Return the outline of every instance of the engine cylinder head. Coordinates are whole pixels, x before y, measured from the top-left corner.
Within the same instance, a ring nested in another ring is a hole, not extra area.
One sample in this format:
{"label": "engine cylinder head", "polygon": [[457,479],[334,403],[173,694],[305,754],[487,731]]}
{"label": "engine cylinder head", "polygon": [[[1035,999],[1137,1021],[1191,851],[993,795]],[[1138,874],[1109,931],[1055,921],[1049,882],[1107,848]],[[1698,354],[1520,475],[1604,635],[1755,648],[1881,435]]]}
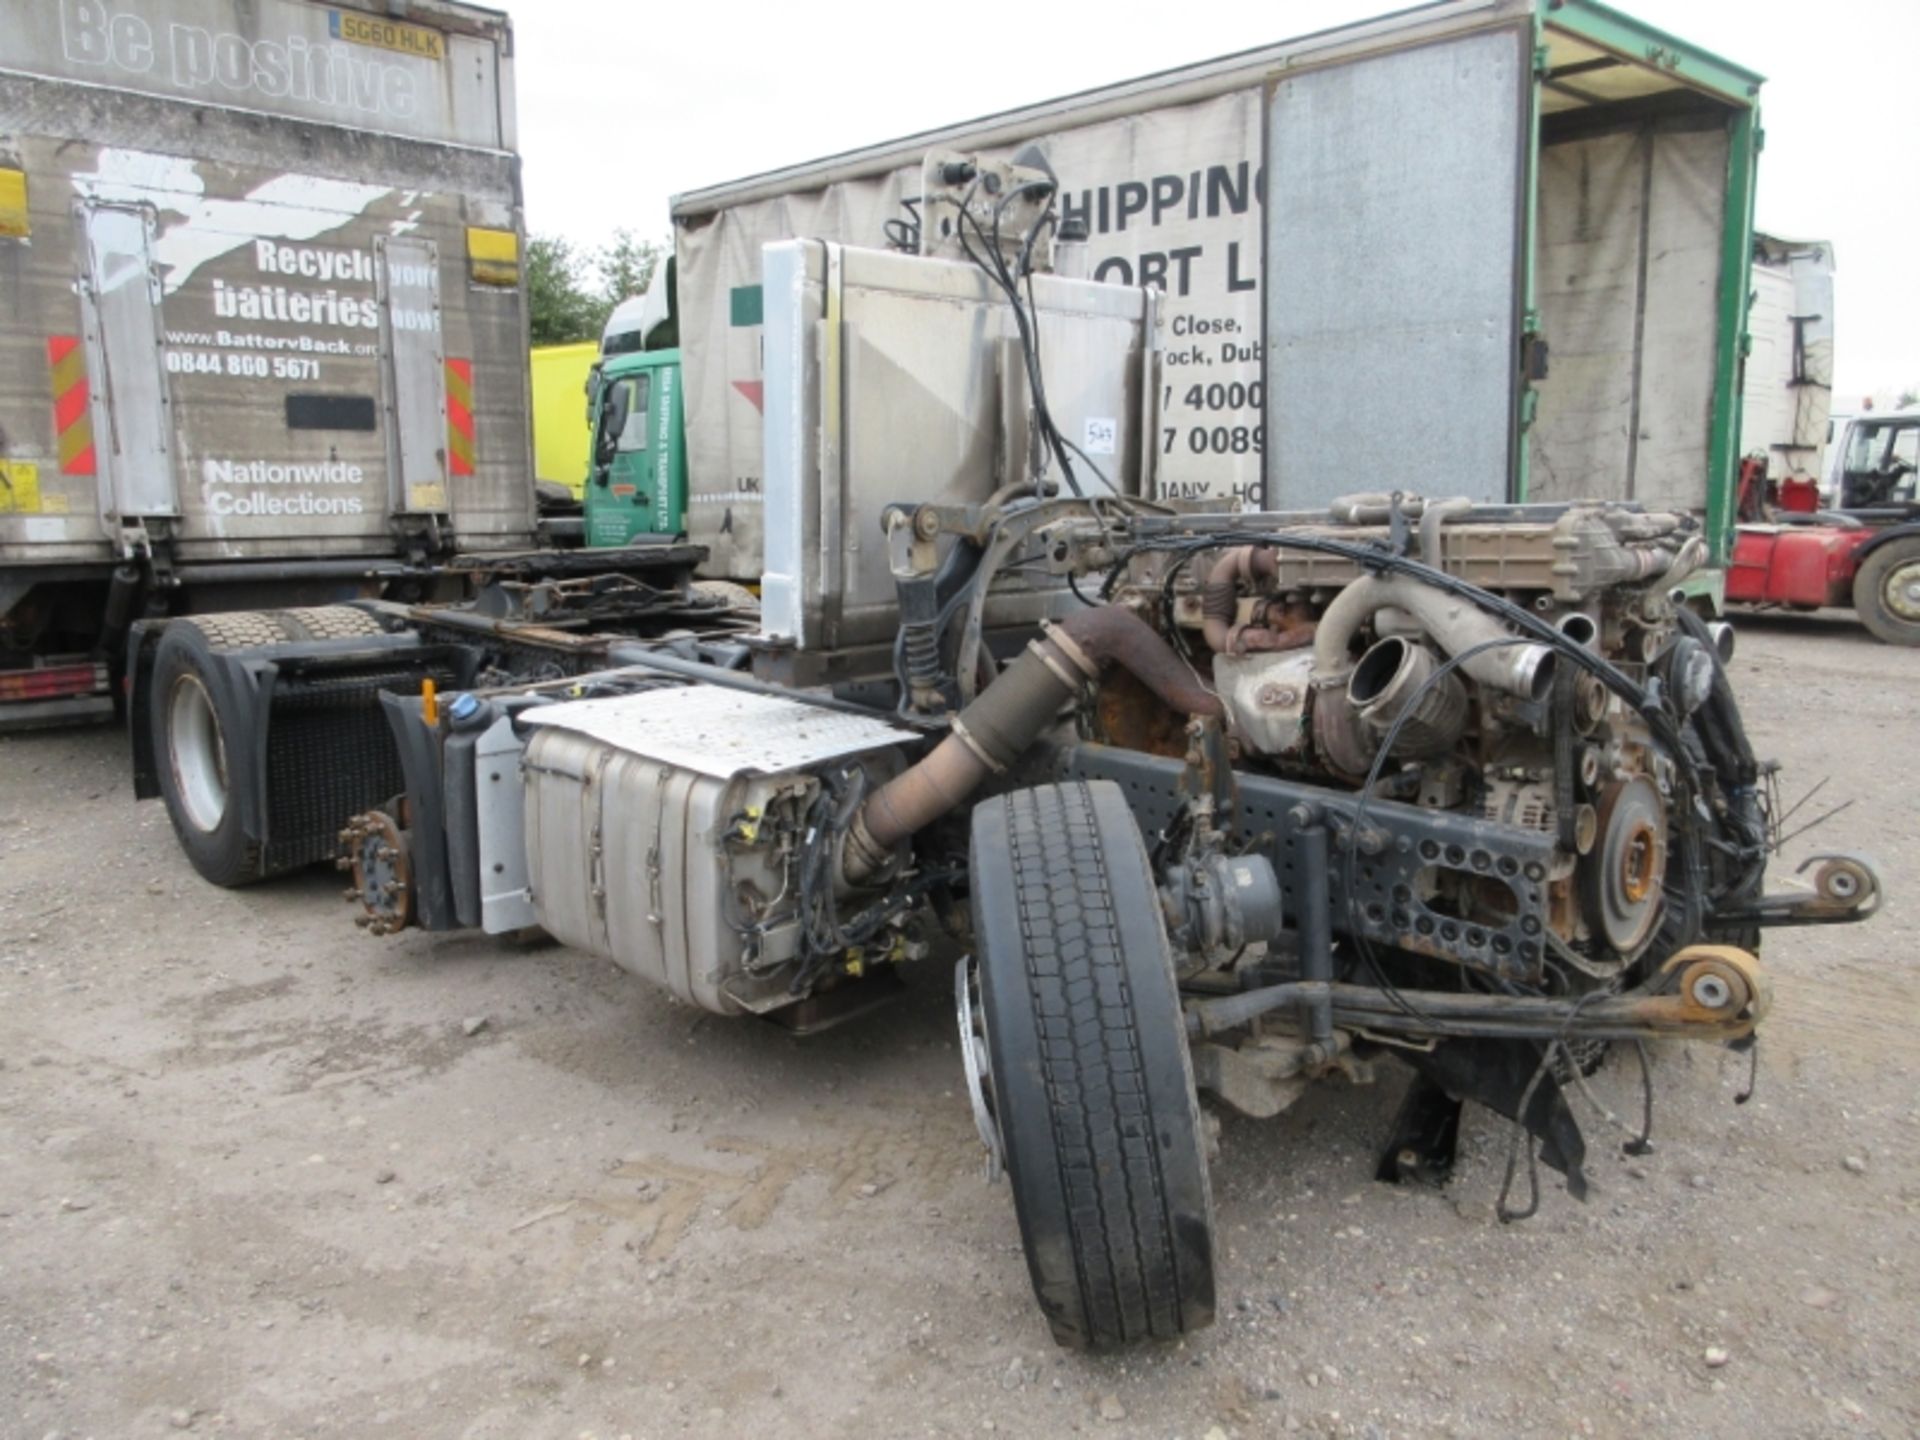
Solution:
{"label": "engine cylinder head", "polygon": [[1419,758],[1445,753],[1460,739],[1468,720],[1468,696],[1456,673],[1437,674],[1440,662],[1430,648],[1395,635],[1379,641],[1366,652],[1355,667],[1347,687],[1347,696],[1367,725],[1383,738],[1398,722],[1399,730],[1392,753],[1399,758]]}

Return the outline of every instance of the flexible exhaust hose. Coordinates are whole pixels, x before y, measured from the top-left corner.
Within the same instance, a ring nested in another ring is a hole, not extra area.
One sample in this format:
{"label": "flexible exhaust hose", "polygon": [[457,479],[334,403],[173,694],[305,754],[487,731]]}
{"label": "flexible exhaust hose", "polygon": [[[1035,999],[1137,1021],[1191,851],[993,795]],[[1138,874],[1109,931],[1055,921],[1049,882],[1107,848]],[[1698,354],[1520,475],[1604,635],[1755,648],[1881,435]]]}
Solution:
{"label": "flexible exhaust hose", "polygon": [[849,830],[841,867],[848,882],[859,883],[877,874],[900,843],[964,803],[990,773],[1003,772],[1018,762],[1068,701],[1082,697],[1107,662],[1119,663],[1172,709],[1188,715],[1223,716],[1223,707],[1152,627],[1126,607],[1113,604],[1082,610],[1051,627],[954,719],[951,733],[926,757],[876,791],[856,814]]}

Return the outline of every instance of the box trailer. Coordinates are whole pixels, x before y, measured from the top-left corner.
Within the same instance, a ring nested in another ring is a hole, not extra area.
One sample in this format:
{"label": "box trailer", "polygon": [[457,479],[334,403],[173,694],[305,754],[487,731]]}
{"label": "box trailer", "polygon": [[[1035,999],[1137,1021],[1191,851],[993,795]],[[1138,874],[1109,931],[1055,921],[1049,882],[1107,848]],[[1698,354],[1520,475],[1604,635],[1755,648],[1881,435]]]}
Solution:
{"label": "box trailer", "polygon": [[1751,337],[1744,373],[1741,457],[1761,465],[1767,486],[1785,508],[1800,511],[1816,510],[1829,440],[1834,354],[1834,252],[1830,241],[1792,240],[1756,233],[1754,243],[1748,329]]}
{"label": "box trailer", "polygon": [[1732,512],[1760,77],[1690,44],[1586,0],[1451,0],[680,195],[673,203],[690,464],[689,538],[712,549],[715,572],[757,579],[765,551],[761,246],[798,236],[863,246],[912,245],[927,154],[956,151],[1003,159],[1037,144],[1059,178],[1061,221],[1084,227],[1092,278],[1162,288],[1151,487],[1159,497],[1229,496],[1245,506],[1308,507],[1356,490],[1414,489],[1491,501],[1616,498],[1687,510],[1706,522],[1716,562],[1724,558]]}
{"label": "box trailer", "polygon": [[0,0],[0,702],[0,721],[60,720],[112,708],[104,683],[130,617],[430,591],[447,556],[527,546],[536,534],[529,467],[527,319],[519,272],[522,228],[510,27],[497,10],[424,0],[393,16],[367,4],[272,0]]}

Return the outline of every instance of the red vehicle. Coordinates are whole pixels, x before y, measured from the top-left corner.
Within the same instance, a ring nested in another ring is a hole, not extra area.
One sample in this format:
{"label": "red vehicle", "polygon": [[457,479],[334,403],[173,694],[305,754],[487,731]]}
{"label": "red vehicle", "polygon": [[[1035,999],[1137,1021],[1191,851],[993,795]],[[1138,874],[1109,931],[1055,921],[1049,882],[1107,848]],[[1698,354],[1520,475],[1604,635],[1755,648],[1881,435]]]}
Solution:
{"label": "red vehicle", "polygon": [[1915,496],[1916,446],[1920,446],[1920,412],[1857,418],[1849,427],[1832,482],[1839,509],[1819,512],[1801,508],[1810,498],[1793,491],[1766,497],[1759,465],[1741,476],[1740,514],[1754,519],[1738,524],[1725,593],[1728,603],[1810,609],[1851,606],[1874,636],[1890,644],[1920,645],[1920,499]]}

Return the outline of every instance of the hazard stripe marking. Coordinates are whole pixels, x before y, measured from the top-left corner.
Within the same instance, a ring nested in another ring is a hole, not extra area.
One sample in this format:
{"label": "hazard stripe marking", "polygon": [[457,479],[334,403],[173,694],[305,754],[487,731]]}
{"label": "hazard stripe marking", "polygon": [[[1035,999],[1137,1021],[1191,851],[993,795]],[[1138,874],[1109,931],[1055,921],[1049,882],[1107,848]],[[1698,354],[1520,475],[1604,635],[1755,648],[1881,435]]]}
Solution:
{"label": "hazard stripe marking", "polygon": [[450,358],[445,361],[445,377],[449,473],[454,476],[469,476],[475,473],[476,452],[471,360]]}
{"label": "hazard stripe marking", "polygon": [[89,405],[90,395],[85,352],[78,336],[56,335],[48,338],[47,345],[60,470],[63,475],[95,476],[97,466]]}

